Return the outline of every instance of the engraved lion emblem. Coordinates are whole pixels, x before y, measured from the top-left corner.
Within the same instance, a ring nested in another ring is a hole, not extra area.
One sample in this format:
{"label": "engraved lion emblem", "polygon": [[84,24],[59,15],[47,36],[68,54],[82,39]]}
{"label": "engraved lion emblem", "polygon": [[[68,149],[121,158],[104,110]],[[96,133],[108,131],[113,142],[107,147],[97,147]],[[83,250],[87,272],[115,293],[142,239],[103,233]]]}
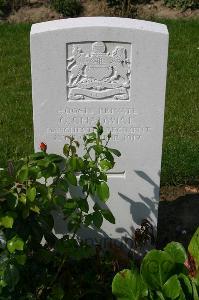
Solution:
{"label": "engraved lion emblem", "polygon": [[129,92],[130,82],[129,78],[130,74],[130,63],[127,57],[127,52],[124,47],[118,46],[111,53],[106,51],[106,47],[105,42],[93,42],[91,53],[85,54],[79,46],[73,44],[72,55],[67,59],[68,81],[67,86],[69,90],[68,99],[75,100],[88,98],[99,99],[110,99],[110,98],[122,100],[129,100]]}

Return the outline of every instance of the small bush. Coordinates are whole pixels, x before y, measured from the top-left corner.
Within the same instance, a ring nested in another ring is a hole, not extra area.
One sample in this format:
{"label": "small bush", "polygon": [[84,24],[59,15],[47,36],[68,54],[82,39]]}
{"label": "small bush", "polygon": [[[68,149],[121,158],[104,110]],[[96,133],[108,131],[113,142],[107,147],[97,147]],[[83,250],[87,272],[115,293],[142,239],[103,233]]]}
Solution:
{"label": "small bush", "polygon": [[151,0],[124,0],[126,1],[120,0],[106,0],[107,6],[112,9],[111,10],[113,16],[126,17],[132,18],[137,16],[137,10],[136,6],[139,4],[146,4],[151,2]]}
{"label": "small bush", "polygon": [[4,17],[9,15],[12,11],[16,11],[22,7],[26,5],[27,5],[27,0],[0,0],[0,17]]}
{"label": "small bush", "polygon": [[54,9],[58,12],[60,13],[65,17],[75,17],[79,16],[83,9],[83,8],[82,4],[80,0],[52,0],[51,4]]}
{"label": "small bush", "polygon": [[172,7],[181,8],[185,10],[189,8],[193,9],[197,9],[199,8],[199,4],[198,0],[164,0],[165,5],[169,6],[167,7]]}
{"label": "small bush", "polygon": [[11,9],[10,2],[6,0],[0,0],[0,17],[3,17],[9,13]]}
{"label": "small bush", "polygon": [[[83,146],[84,152],[82,156],[78,155],[79,142],[72,137],[67,137],[68,143],[64,145],[63,152],[64,156],[47,153],[47,146],[43,141],[40,145],[41,152],[35,153],[14,163],[9,160],[7,169],[0,170],[0,293],[0,300],[35,300],[96,299],[95,294],[104,294],[104,280],[99,285],[99,280],[102,276],[100,271],[101,261],[97,248],[88,244],[79,238],[79,231],[90,226],[94,230],[100,229],[104,220],[115,225],[115,219],[109,208],[103,205],[109,198],[109,188],[107,183],[108,179],[106,173],[115,166],[114,156],[120,157],[120,152],[116,149],[109,148],[108,144],[111,138],[111,133],[104,135],[102,126],[98,122],[94,130],[83,137]],[[66,234],[60,239],[54,234],[54,219],[51,212],[57,213],[65,221]],[[83,298],[83,295],[92,294],[91,298]],[[97,200],[89,202],[89,198]]]}
{"label": "small bush", "polygon": [[199,226],[190,242],[187,253],[182,244],[175,242],[171,242],[162,250],[153,249],[146,254],[139,268],[137,268],[133,262],[131,269],[125,269],[117,273],[114,278],[112,284],[112,291],[117,300],[125,299],[128,300],[161,300],[194,300],[199,299]]}

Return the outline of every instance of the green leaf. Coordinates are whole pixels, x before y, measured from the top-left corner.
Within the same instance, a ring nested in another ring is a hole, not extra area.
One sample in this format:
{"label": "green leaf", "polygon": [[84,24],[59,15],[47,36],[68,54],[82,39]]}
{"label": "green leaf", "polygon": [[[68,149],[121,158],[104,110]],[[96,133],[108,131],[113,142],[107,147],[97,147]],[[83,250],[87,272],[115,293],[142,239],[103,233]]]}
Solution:
{"label": "green leaf", "polygon": [[114,158],[110,151],[106,150],[109,148],[105,148],[107,149],[102,153],[105,155],[106,159],[112,163],[114,163]]}
{"label": "green leaf", "polygon": [[85,216],[85,223],[84,221],[85,226],[87,226],[88,228],[89,224],[90,226],[93,220],[92,214],[89,214]]}
{"label": "green leaf", "polygon": [[77,186],[77,179],[75,175],[73,173],[69,172],[66,174],[67,181],[68,180],[71,185]]}
{"label": "green leaf", "polygon": [[17,269],[14,265],[9,264],[7,267],[6,271],[4,277],[5,275],[5,280],[8,285],[11,289],[15,289],[14,288],[17,284],[19,280],[19,273]]}
{"label": "green leaf", "polygon": [[107,181],[107,175],[106,174],[101,172],[99,176],[98,175],[98,179],[103,181]]}
{"label": "green leaf", "polygon": [[79,181],[80,186],[84,187],[82,186],[87,185],[88,185],[89,180],[89,176],[85,175],[81,175]]}
{"label": "green leaf", "polygon": [[178,275],[178,278],[180,282],[182,289],[186,297],[186,299],[191,299],[192,295],[192,286],[189,278],[187,278],[189,277],[185,275],[181,273],[181,274]]}
{"label": "green leaf", "polygon": [[118,157],[122,156],[121,155],[120,151],[116,149],[109,148],[107,149]]}
{"label": "green leaf", "polygon": [[26,204],[26,195],[25,194],[21,194],[19,198],[19,201],[23,203],[24,204]]}
{"label": "green leaf", "polygon": [[62,156],[55,154],[48,154],[48,157],[49,161],[56,163],[60,163],[64,161],[64,158]]}
{"label": "green leaf", "polygon": [[115,224],[115,218],[111,212],[110,210],[101,210],[101,212],[104,218],[108,221],[113,224]]}
{"label": "green leaf", "polygon": [[82,158],[80,157],[77,158],[78,171],[80,171],[84,169],[84,162]]}
{"label": "green leaf", "polygon": [[42,177],[41,170],[38,166],[32,166],[34,167],[30,167],[29,170],[29,174],[30,178],[37,179],[41,178]]}
{"label": "green leaf", "polygon": [[106,160],[101,160],[99,164],[100,166],[103,171],[107,171],[111,169],[112,169],[113,165],[110,161]]}
{"label": "green leaf", "polygon": [[0,217],[0,225],[6,228],[12,228],[14,221],[14,219],[12,215],[8,213],[4,214],[6,215]]}
{"label": "green leaf", "polygon": [[35,160],[39,160],[44,158],[46,154],[43,152],[38,152],[36,153],[35,153],[29,156],[30,159]]}
{"label": "green leaf", "polygon": [[6,196],[7,201],[9,206],[11,209],[15,209],[17,207],[18,203],[18,197],[17,193],[8,193]]}
{"label": "green leaf", "polygon": [[38,214],[40,214],[40,208],[36,205],[31,205],[30,208],[30,210]]}
{"label": "green leaf", "polygon": [[193,294],[193,300],[198,300],[199,298],[199,297],[196,285],[194,281],[192,279],[191,284],[192,282]]}
{"label": "green leaf", "polygon": [[143,279],[150,288],[153,289],[157,290],[158,289],[162,289],[163,286],[166,281],[173,275],[174,275],[175,271],[176,264],[175,263],[169,254],[163,251],[157,250],[150,250],[145,256],[142,263],[141,268],[141,274],[143,278]]}
{"label": "green leaf", "polygon": [[73,210],[77,208],[77,203],[75,199],[68,199],[65,201],[64,208],[67,209],[73,209]]}
{"label": "green leaf", "polygon": [[28,178],[28,167],[23,167],[19,172],[17,176],[17,178],[20,183],[24,183]]}
{"label": "green leaf", "polygon": [[106,182],[103,181],[99,183],[96,186],[96,193],[99,198],[102,202],[106,202],[108,200],[109,196],[109,188]]}
{"label": "green leaf", "polygon": [[165,251],[171,256],[174,261],[175,262],[180,264],[184,264],[185,260],[187,259],[187,255],[185,250],[182,244],[181,244],[177,242],[169,242],[164,249],[164,251]]}
{"label": "green leaf", "polygon": [[96,137],[97,137],[95,132],[92,132],[86,135],[87,138],[96,139]]}
{"label": "green leaf", "polygon": [[84,212],[88,213],[89,209],[89,207],[87,199],[79,199],[77,203],[78,203],[78,207]]}
{"label": "green leaf", "polygon": [[14,253],[16,251],[14,250],[23,251],[24,247],[24,242],[21,238],[16,235],[17,236],[15,236],[10,240],[7,242],[7,246],[8,250],[10,253]]}
{"label": "green leaf", "polygon": [[102,145],[95,145],[92,147],[99,156],[103,151],[103,149],[104,149]]}
{"label": "green leaf", "polygon": [[69,164],[71,169],[73,169],[71,170],[75,172],[78,171],[78,158],[75,156],[71,157],[70,157],[68,161]]}
{"label": "green leaf", "polygon": [[161,291],[156,291],[156,295],[157,295],[155,299],[156,300],[166,300],[163,295]]}
{"label": "green leaf", "polygon": [[91,181],[89,185],[89,191],[91,195],[95,195],[96,191],[96,184],[95,183]]}
{"label": "green leaf", "polygon": [[83,169],[84,165],[84,163],[81,157],[75,156],[73,156],[69,158],[68,162],[71,169],[72,170],[75,172],[81,171]]}
{"label": "green leaf", "polygon": [[26,193],[27,199],[32,202],[35,200],[36,196],[36,188],[34,187],[29,187]]}
{"label": "green leaf", "polygon": [[180,296],[181,288],[180,282],[179,281],[177,275],[174,275],[168,279],[164,285],[162,290],[165,297],[171,299],[175,299]]}
{"label": "green leaf", "polygon": [[16,255],[15,258],[18,264],[21,265],[25,265],[27,258],[25,254],[19,254],[21,255]]}
{"label": "green leaf", "polygon": [[[3,280],[1,278],[0,283],[0,291],[1,289],[2,288],[3,288],[7,286],[7,283]],[[7,298],[0,298],[2,300],[7,300]]]}
{"label": "green leaf", "polygon": [[56,195],[53,199],[54,203],[57,205],[62,207],[62,205],[63,207],[66,201],[66,197],[61,195]]}
{"label": "green leaf", "polygon": [[56,300],[61,300],[63,299],[65,294],[63,288],[60,286],[57,285],[53,287],[52,290],[51,295],[49,295],[53,297],[51,298],[49,299]]}
{"label": "green leaf", "polygon": [[97,125],[97,131],[98,135],[102,135],[103,131],[103,127],[101,125]]}
{"label": "green leaf", "polygon": [[56,164],[51,162],[48,166],[45,171],[44,177],[47,178],[52,176],[52,177],[56,175],[57,175],[57,168]]}
{"label": "green leaf", "polygon": [[77,151],[75,146],[70,146],[70,150],[72,154],[72,155],[76,154],[76,150]]}
{"label": "green leaf", "polygon": [[39,167],[44,168],[44,169],[47,168],[50,163],[50,161],[46,158],[43,159],[38,161],[38,163],[37,163]]}
{"label": "green leaf", "polygon": [[68,182],[65,178],[61,178],[58,183],[57,186],[58,191],[59,189],[65,192],[68,192]]}
{"label": "green leaf", "polygon": [[120,272],[116,274],[113,280],[112,285],[112,292],[117,298],[117,300],[140,300],[147,296],[148,294],[148,290],[140,275],[136,269],[132,270],[125,269]]}
{"label": "green leaf", "polygon": [[103,218],[100,212],[98,211],[97,211],[93,213],[92,216],[92,220],[94,225],[98,228],[100,228],[103,222]]}
{"label": "green leaf", "polygon": [[63,148],[63,153],[67,158],[69,155],[69,145],[67,144],[65,144]]}

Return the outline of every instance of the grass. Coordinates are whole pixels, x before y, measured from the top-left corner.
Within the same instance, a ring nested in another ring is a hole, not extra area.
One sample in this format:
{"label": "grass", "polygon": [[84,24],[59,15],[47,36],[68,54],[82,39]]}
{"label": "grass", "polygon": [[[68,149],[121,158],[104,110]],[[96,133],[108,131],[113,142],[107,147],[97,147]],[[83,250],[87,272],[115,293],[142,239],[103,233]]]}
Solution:
{"label": "grass", "polygon": [[198,99],[199,89],[199,46],[198,33],[199,21],[187,21],[171,20],[166,22],[170,33],[170,45],[169,50],[168,73],[165,116],[164,135],[161,182],[164,184],[172,183],[176,184],[193,181],[199,176],[199,103]]}
{"label": "grass", "polygon": [[[198,33],[199,21],[195,20],[188,21],[178,20],[159,21],[160,22],[167,24],[170,34],[170,40],[168,70],[164,134],[161,181],[162,185],[192,182],[199,177],[199,104],[198,100],[199,88],[198,80],[199,76],[199,54]],[[14,25],[4,24],[0,26],[0,166],[5,166],[8,159],[16,159],[32,152],[33,150],[33,135],[32,116],[31,93],[30,63],[29,50],[29,37],[30,25]]]}

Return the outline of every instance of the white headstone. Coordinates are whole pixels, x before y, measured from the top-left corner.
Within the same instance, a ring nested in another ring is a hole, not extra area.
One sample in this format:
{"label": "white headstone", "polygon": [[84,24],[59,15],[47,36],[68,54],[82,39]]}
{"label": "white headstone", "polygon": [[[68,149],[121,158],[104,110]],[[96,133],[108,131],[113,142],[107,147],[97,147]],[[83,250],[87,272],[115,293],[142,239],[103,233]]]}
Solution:
{"label": "white headstone", "polygon": [[156,228],[159,193],[163,127],[167,62],[168,40],[168,31],[165,25],[151,22],[121,18],[95,17],[90,17],[47,22],[33,25],[31,31],[31,52],[34,137],[35,151],[39,150],[40,143],[45,142],[48,147],[48,152],[62,154],[63,145],[66,143],[65,136],[72,135],[81,141],[84,134],[92,130],[99,119],[106,133],[112,132],[111,146],[121,151],[122,155],[117,161],[115,169],[109,175],[109,181],[111,197],[108,204],[116,220],[116,226],[104,221],[102,229],[108,236],[118,239],[126,237],[132,237],[133,230],[139,226],[143,218],[148,219]]}

